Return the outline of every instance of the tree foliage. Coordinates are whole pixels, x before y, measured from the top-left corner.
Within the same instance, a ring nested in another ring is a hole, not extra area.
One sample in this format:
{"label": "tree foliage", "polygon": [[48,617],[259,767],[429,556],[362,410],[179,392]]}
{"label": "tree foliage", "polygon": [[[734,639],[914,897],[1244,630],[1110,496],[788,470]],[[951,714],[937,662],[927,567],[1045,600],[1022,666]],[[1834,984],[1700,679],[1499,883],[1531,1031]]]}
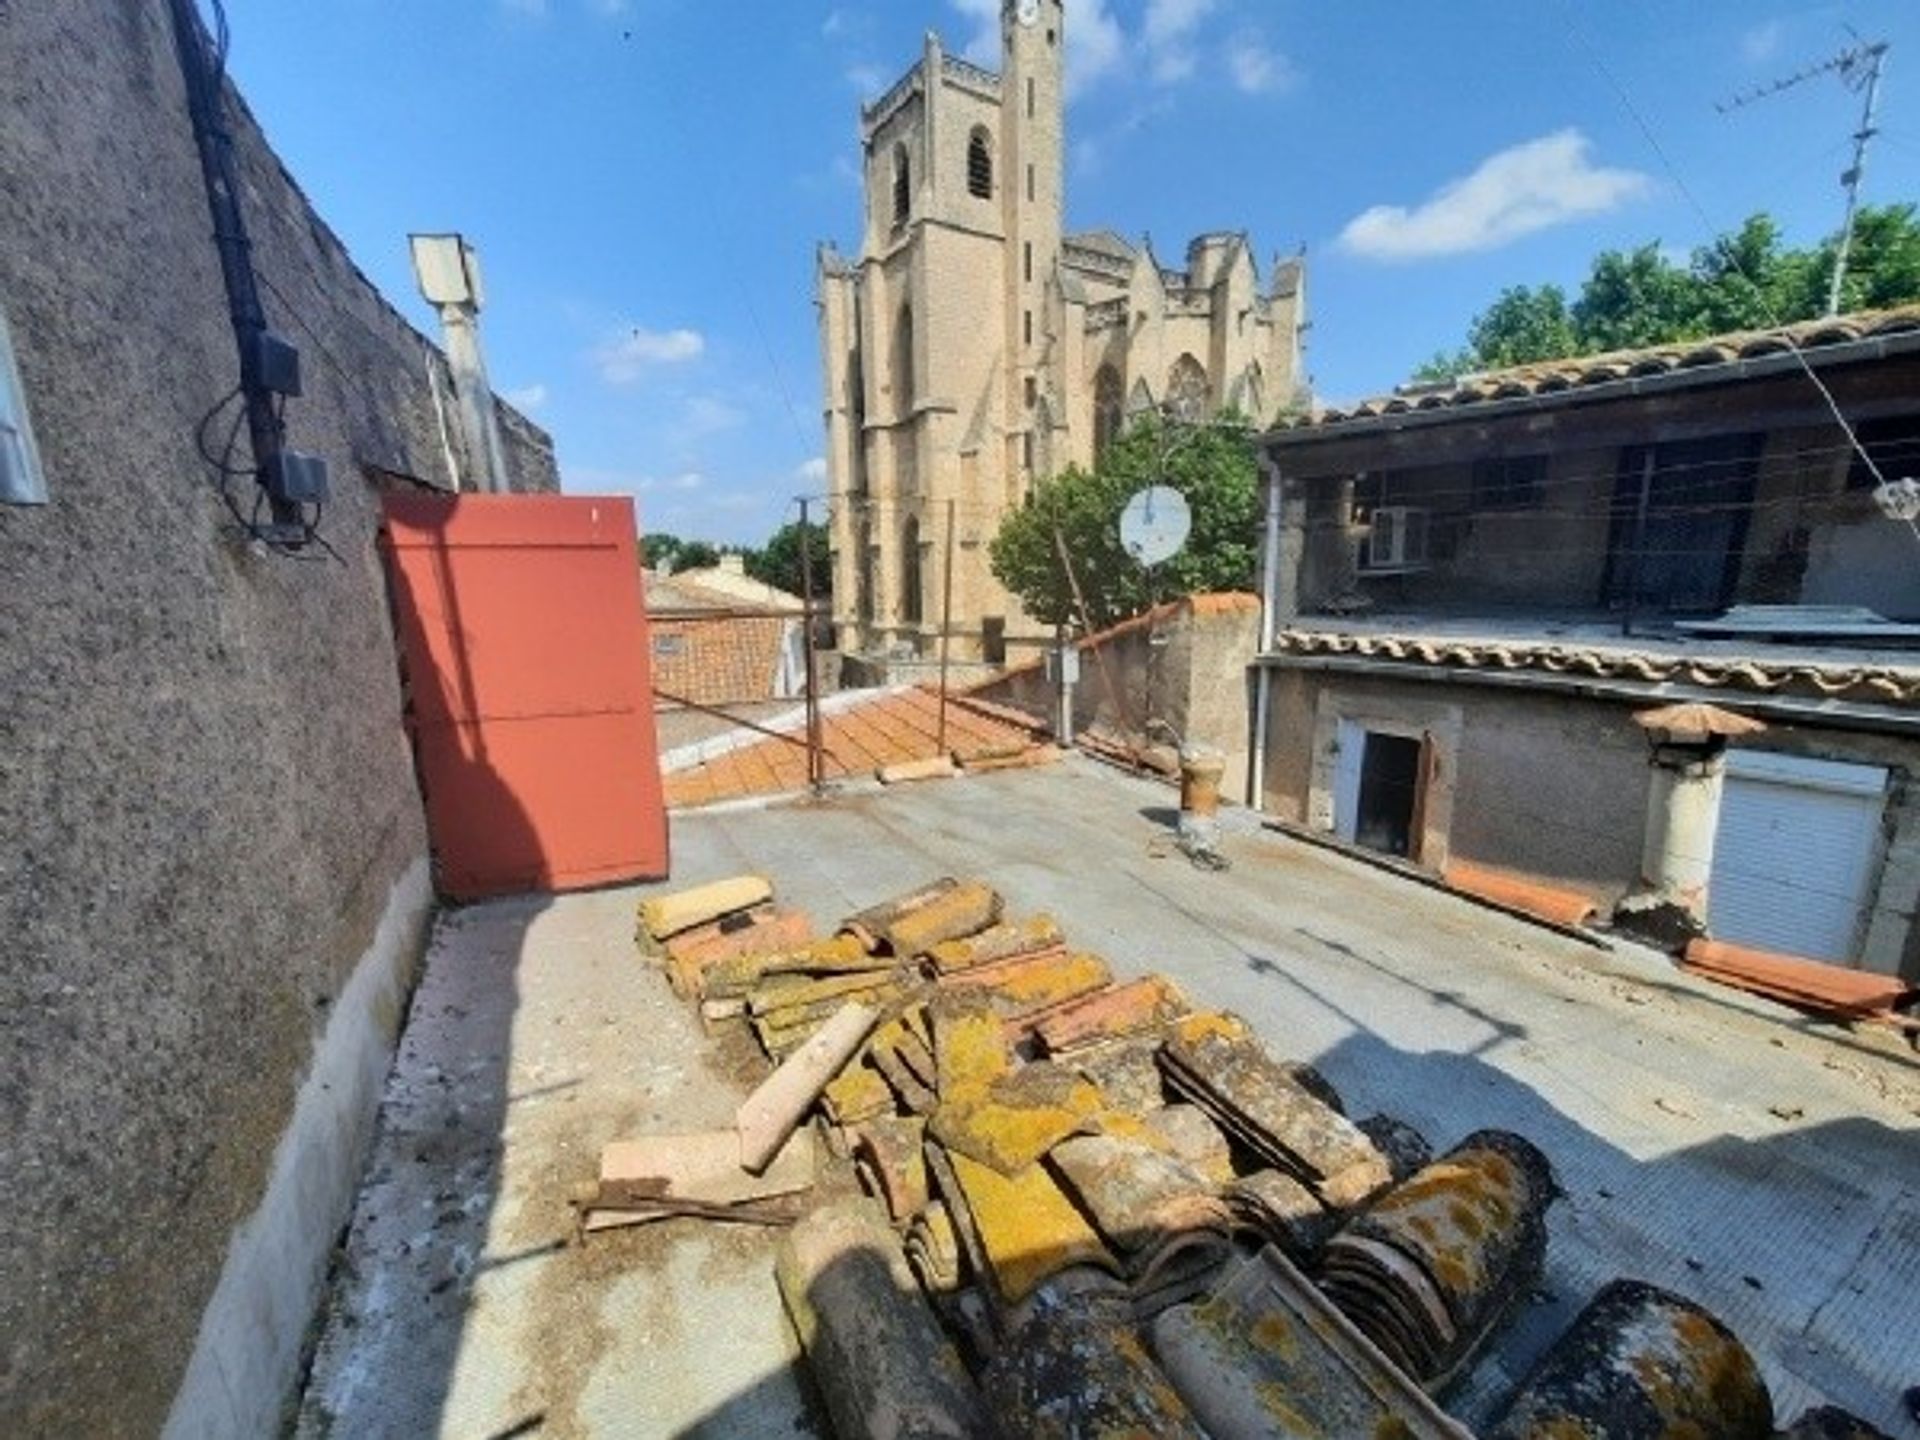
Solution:
{"label": "tree foliage", "polygon": [[[1554,284],[1508,287],[1471,323],[1465,348],[1436,355],[1416,370],[1416,379],[1441,380],[1469,372],[1620,349],[1630,349],[1813,319],[1825,313],[1838,235],[1805,250],[1788,247],[1772,217],[1756,213],[1738,229],[1694,251],[1683,265],[1655,242],[1630,250],[1608,250],[1595,258],[1575,300]],[[1913,204],[1863,207],[1858,216],[1841,297],[1843,311],[1880,308],[1920,301],[1920,222]]]}
{"label": "tree foliage", "polygon": [[812,575],[812,582],[816,597],[830,596],[832,580],[828,530],[823,524],[809,522],[803,530],[799,521],[782,525],[761,549],[746,551],[745,566],[748,575],[793,595],[803,594],[802,547],[804,541]]}
{"label": "tree foliage", "polygon": [[707,541],[685,539],[664,532],[643,535],[641,542],[644,567],[654,570],[666,568],[674,572],[710,567],[718,564],[721,552],[718,547]]}
{"label": "tree foliage", "polygon": [[[1100,628],[1136,614],[1162,598],[1188,593],[1249,588],[1254,581],[1259,527],[1258,479],[1252,431],[1229,416],[1214,424],[1187,428],[1150,417],[1138,422],[1111,445],[1093,471],[1075,467],[1036,484],[1026,504],[1005,516],[990,548],[993,572],[1042,623],[1063,624],[1081,618],[1059,554],[1063,539],[1093,627]],[[1187,499],[1193,515],[1193,530],[1182,551],[1150,575],[1120,547],[1119,518],[1129,498],[1141,489],[1155,483],[1171,485]]]}

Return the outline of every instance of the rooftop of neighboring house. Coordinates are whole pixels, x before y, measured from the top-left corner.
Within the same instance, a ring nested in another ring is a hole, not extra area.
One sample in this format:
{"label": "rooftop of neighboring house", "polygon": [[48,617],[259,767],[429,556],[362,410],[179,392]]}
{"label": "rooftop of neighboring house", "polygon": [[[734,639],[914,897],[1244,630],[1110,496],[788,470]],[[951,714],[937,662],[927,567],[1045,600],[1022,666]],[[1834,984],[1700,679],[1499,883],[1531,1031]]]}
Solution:
{"label": "rooftop of neighboring house", "polygon": [[1850,702],[1907,707],[1920,698],[1920,627],[1884,623],[1885,637],[1877,642],[1867,626],[1835,639],[1815,629],[1802,639],[1791,638],[1789,612],[1819,607],[1744,607],[1780,611],[1779,626],[1742,632],[1736,622],[1726,634],[1699,634],[1683,623],[1656,620],[1624,635],[1620,615],[1518,610],[1458,614],[1384,611],[1342,616],[1310,616],[1284,622],[1268,651],[1268,655],[1378,660],[1472,672],[1543,670],[1574,678],[1662,684],[1800,698],[1816,703]]}
{"label": "rooftop of neighboring house", "polygon": [[1819,368],[1920,350],[1920,304],[1592,355],[1571,357],[1458,376],[1442,382],[1402,386],[1390,393],[1345,405],[1324,406],[1311,415],[1285,420],[1268,435],[1266,443],[1279,447],[1407,423],[1438,423],[1485,416],[1506,409],[1602,400],[1688,387],[1713,385],[1793,371],[1804,362]]}
{"label": "rooftop of neighboring house", "polygon": [[803,599],[746,574],[743,559],[737,555],[723,555],[720,565],[667,573],[650,570],[643,573],[643,584],[650,613],[745,608],[780,611],[797,615],[805,612]]}

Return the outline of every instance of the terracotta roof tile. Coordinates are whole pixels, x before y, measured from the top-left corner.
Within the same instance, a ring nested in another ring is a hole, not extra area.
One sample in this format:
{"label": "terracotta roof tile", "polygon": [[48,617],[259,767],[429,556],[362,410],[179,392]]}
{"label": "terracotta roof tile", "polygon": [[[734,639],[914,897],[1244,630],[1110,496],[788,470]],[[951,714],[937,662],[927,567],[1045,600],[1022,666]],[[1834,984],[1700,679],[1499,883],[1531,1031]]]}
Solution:
{"label": "terracotta roof tile", "polygon": [[[880,691],[828,710],[822,717],[822,740],[828,755],[826,770],[830,779],[870,773],[883,765],[934,757],[938,752],[938,693],[912,688]],[[807,762],[802,747],[769,736],[668,773],[665,788],[669,807],[684,808],[751,796],[793,792],[805,787]],[[949,694],[947,748],[964,761],[1020,745],[1033,745],[1045,737],[1022,713],[960,694]],[[804,737],[804,723],[796,721],[781,733]]]}
{"label": "terracotta roof tile", "polygon": [[1468,407],[1483,402],[1557,393],[1631,379],[1698,370],[1788,353],[1795,348],[1809,352],[1853,342],[1920,331],[1920,304],[1810,321],[1766,330],[1748,331],[1591,356],[1575,356],[1457,377],[1448,385],[1372,397],[1280,424],[1274,436],[1406,412]]}

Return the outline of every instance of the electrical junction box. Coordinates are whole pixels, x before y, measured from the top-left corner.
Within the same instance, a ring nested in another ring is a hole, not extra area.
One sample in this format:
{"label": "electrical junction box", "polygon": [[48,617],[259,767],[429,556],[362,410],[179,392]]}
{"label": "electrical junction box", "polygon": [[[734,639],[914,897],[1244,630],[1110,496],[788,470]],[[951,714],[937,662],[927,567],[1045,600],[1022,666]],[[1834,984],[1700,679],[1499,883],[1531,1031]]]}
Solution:
{"label": "electrical junction box", "polygon": [[281,451],[266,468],[263,479],[264,488],[272,499],[295,505],[316,505],[325,502],[329,492],[329,468],[326,460],[318,456],[295,451]]}
{"label": "electrical junction box", "polygon": [[1051,649],[1046,653],[1046,675],[1049,683],[1055,685],[1074,685],[1080,681],[1080,656],[1077,647],[1067,647]]}
{"label": "electrical junction box", "polygon": [[299,397],[302,393],[301,351],[295,346],[271,330],[260,330],[255,337],[255,371],[260,384],[270,392],[290,398]]}

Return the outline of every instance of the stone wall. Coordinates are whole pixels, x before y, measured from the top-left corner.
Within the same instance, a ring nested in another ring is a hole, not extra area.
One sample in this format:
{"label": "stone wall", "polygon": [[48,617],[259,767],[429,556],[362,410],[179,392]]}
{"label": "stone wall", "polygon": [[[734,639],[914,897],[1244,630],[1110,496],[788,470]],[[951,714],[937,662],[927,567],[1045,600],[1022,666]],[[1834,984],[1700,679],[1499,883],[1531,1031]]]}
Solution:
{"label": "stone wall", "polygon": [[[1587,696],[1550,691],[1443,683],[1277,666],[1272,677],[1264,807],[1278,818],[1327,833],[1334,830],[1332,784],[1338,722],[1346,718],[1371,729],[1434,737],[1438,762],[1427,804],[1429,843],[1421,863],[1437,870],[1450,861],[1470,861],[1583,891],[1605,915],[1639,877],[1649,780],[1647,742],[1630,715],[1660,702],[1644,695]],[[1855,730],[1769,719],[1769,729],[1750,744],[1769,751],[1889,767],[1892,778],[1879,871],[1859,962],[1866,968],[1920,977],[1920,927],[1913,924],[1914,900],[1920,896],[1920,807],[1913,788],[1920,773],[1920,746],[1911,740]]]}
{"label": "stone wall", "polygon": [[[1177,737],[1190,745],[1216,750],[1228,759],[1221,793],[1231,800],[1245,796],[1250,730],[1248,667],[1256,652],[1260,604],[1255,596],[1229,593],[1191,596],[1170,603],[1079,642],[1080,676],[1074,692],[1074,733],[1132,744],[1167,746]],[[1058,715],[1057,691],[1041,661],[1012,669],[973,692],[986,699],[1014,706],[1052,727]]]}
{"label": "stone wall", "polygon": [[[322,529],[334,553],[288,560],[239,539],[195,444],[195,428],[236,381],[236,356],[166,4],[161,0],[11,0],[0,24],[0,195],[7,197],[0,288],[46,473],[48,505],[0,508],[0,919],[0,1107],[8,1201],[0,1235],[0,1430],[16,1435],[136,1435],[272,1434],[335,1233],[345,1216],[430,902],[422,811],[400,722],[400,696],[375,532],[381,486],[449,482],[429,370],[445,373],[435,349],[371,288],[232,97],[242,193],[271,324],[302,349],[307,393],[288,406],[292,445],[327,457],[334,482]],[[509,413],[505,439],[520,488],[556,487],[546,435]]]}

